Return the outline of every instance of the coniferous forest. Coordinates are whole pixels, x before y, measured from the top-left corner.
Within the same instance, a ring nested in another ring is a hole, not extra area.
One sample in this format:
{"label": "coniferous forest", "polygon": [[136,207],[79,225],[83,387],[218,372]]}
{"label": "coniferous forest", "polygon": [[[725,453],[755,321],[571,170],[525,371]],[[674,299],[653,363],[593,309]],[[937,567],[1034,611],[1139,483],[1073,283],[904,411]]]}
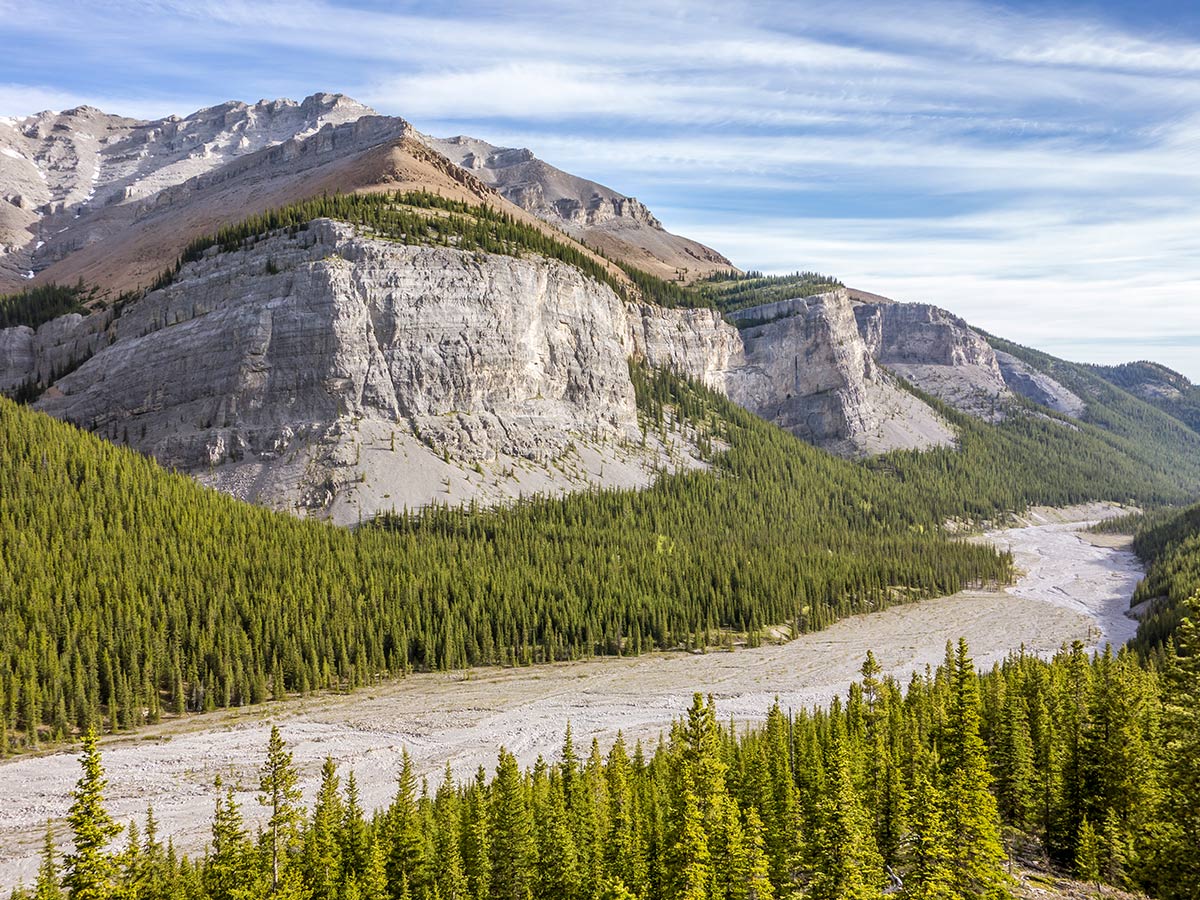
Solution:
{"label": "coniferous forest", "polygon": [[939,452],[890,454],[863,465],[820,452],[694,384],[633,367],[646,428],[662,427],[669,410],[729,449],[711,452],[711,470],[662,477],[649,491],[599,491],[492,511],[441,509],[389,517],[353,533],[246,506],[160,469],[154,462],[6,401],[1,401],[0,593],[8,597],[0,633],[0,752],[96,730],[129,730],[164,716],[249,704],[295,692],[350,689],[410,671],[487,664],[513,665],[664,648],[703,648],[745,634],[753,644],[770,625],[810,631],[848,614],[1009,578],[1010,561],[990,548],[953,540],[940,527],[947,518],[976,519],[1038,503],[1061,504],[1096,498],[1165,501],[1181,498],[1186,472],[1161,473],[1095,428],[1064,428],[1040,416],[1014,417],[999,427],[956,416],[961,446]]}
{"label": "coniferous forest", "polygon": [[185,859],[159,837],[153,812],[122,829],[103,808],[105,783],[94,734],[86,738],[70,817],[71,844],[60,853],[48,829],[35,892],[15,891],[14,898],[75,897],[201,898],[394,898],[406,900],[581,900],[585,898],[661,898],[672,900],[770,900],[774,898],[1000,898],[1011,896],[1010,856],[1050,859],[1086,883],[1147,890],[1163,900],[1191,900],[1200,894],[1200,861],[1195,844],[1200,811],[1200,630],[1185,618],[1160,668],[1146,667],[1129,651],[1090,657],[1078,643],[1049,661],[1019,654],[978,676],[963,642],[947,648],[945,664],[903,686],[880,675],[870,654],[847,698],[824,709],[786,713],[775,704],[761,727],[721,725],[712,700],[697,694],[690,710],[656,744],[576,747],[567,728],[560,757],[523,770],[503,747],[495,770],[457,781],[449,767],[437,785],[420,784],[405,753],[391,806],[372,814],[362,808],[353,774],[327,760],[313,807],[301,805],[297,772],[277,729],[272,729],[257,786],[266,824],[251,834],[232,785],[213,785],[212,838],[202,857]]}

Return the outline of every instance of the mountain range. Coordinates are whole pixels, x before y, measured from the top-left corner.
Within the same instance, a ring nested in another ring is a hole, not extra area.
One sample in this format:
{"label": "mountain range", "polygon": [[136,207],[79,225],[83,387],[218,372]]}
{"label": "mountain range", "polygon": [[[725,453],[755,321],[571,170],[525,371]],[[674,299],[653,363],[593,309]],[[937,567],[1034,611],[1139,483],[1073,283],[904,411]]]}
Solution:
{"label": "mountain range", "polygon": [[[304,100],[222,104],[182,117],[137,122],[89,107],[0,121],[0,289],[11,292],[0,338],[0,389],[50,414],[136,449],[241,499],[348,524],[388,511],[440,503],[494,502],[596,486],[640,488],[662,472],[706,467],[696,436],[681,422],[655,432],[640,420],[629,361],[689,378],[817,446],[851,457],[957,445],[956,414],[987,423],[1041,416],[1067,430],[1088,424],[1130,441],[1139,426],[1173,453],[1198,450],[1195,390],[1183,376],[1151,363],[1112,368],[1075,366],[986,335],[945,309],[898,302],[810,273],[775,278],[741,271],[717,251],[671,232],[637,199],[551,166],[525,149],[502,148],[471,137],[434,138],[339,94],[316,94]],[[320,213],[282,228],[269,215],[315,197],[377,197],[353,208],[358,222]],[[379,220],[404,213],[431,224],[389,230]]]}

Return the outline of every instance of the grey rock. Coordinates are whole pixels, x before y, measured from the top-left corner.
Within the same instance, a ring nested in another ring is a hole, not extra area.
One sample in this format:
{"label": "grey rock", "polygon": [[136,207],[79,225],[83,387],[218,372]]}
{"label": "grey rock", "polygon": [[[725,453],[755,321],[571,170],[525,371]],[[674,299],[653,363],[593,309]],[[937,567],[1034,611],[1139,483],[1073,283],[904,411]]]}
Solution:
{"label": "grey rock", "polygon": [[871,356],[888,369],[925,392],[968,414],[994,421],[1004,416],[1005,401],[1012,396],[993,351],[984,338],[959,317],[932,305],[913,303],[856,303],[855,314],[859,330]]}
{"label": "grey rock", "polygon": [[1050,376],[1036,369],[1009,353],[1002,351],[994,351],[1007,385],[1018,394],[1062,414],[1078,419],[1085,410],[1086,405],[1083,399]]}

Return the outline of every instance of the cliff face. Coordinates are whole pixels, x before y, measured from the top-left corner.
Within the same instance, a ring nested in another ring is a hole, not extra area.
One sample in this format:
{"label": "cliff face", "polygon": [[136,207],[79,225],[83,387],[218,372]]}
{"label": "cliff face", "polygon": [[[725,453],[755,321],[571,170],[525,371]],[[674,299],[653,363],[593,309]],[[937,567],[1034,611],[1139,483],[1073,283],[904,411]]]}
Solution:
{"label": "cliff face", "polygon": [[687,439],[678,433],[661,440],[640,431],[628,359],[689,376],[816,445],[850,456],[951,443],[955,432],[941,416],[894,381],[893,371],[972,413],[991,415],[1006,392],[1005,374],[990,347],[959,319],[935,308],[865,301],[845,290],[738,311],[732,323],[712,309],[671,309],[623,302],[610,288],[559,262],[409,245],[361,237],[350,226],[321,219],[294,235],[278,234],[237,252],[210,251],[164,288],[151,292],[114,320],[110,312],[60,318],[37,329],[0,330],[0,389],[32,382],[49,385],[36,407],[142,451],[245,499],[349,522],[384,509],[444,502],[499,502],[521,495],[577,489],[588,485],[641,486],[661,470],[702,465]]}
{"label": "cliff face", "polygon": [[819,446],[852,455],[902,448],[920,448],[952,442],[954,433],[939,415],[902,389],[875,363],[870,347],[858,330],[853,302],[845,289],[811,297],[784,301],[737,311],[735,321],[741,323],[747,366],[731,381],[730,396],[738,403]]}
{"label": "cliff face", "polygon": [[[358,238],[350,227],[322,220],[293,237],[275,236],[244,252],[216,253],[188,266],[173,284],[146,296],[114,323],[114,341],[44,394],[37,407],[151,454],[166,464],[207,474],[217,484],[251,482],[255,498],[322,507],[363,473],[364,455],[376,455],[383,439],[391,456],[398,436],[403,453],[452,459],[464,472],[483,465],[550,467],[580,441],[616,449],[632,446],[641,438],[627,360],[634,347],[626,306],[610,289],[557,262],[418,247]],[[441,477],[430,487],[394,484],[379,491],[415,505],[439,498]],[[282,492],[267,462],[300,481]],[[664,461],[653,447],[638,463],[645,474]],[[548,490],[575,476],[552,476],[532,484]],[[397,465],[386,480],[404,482],[404,466]],[[590,481],[582,463],[578,479]]]}
{"label": "cliff face", "polygon": [[112,320],[112,312],[104,311],[86,317],[76,314],[67,315],[43,324],[36,331],[26,326],[18,326],[0,330],[0,392],[13,393],[25,385],[50,384],[91,357],[109,339],[108,328]]}
{"label": "cliff face", "polygon": [[937,397],[962,412],[992,420],[1003,417],[1004,404],[1012,395],[992,349],[986,340],[957,316],[931,305],[878,302],[857,304],[855,311],[858,327],[869,352],[879,363],[925,392]]}

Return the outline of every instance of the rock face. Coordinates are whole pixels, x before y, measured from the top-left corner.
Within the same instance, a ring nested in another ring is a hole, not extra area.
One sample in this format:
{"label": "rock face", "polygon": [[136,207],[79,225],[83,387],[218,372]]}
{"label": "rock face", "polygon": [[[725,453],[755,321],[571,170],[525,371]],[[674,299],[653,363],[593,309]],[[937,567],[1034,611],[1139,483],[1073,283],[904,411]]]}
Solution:
{"label": "rock face", "polygon": [[23,386],[49,385],[91,357],[109,338],[107,329],[112,320],[112,312],[102,311],[86,317],[76,314],[67,315],[41,325],[36,331],[24,325],[0,330],[0,393],[14,393]]}
{"label": "rock face", "polygon": [[[295,236],[276,235],[245,251],[209,254],[186,267],[175,282],[135,303],[111,326],[111,342],[45,393],[36,407],[142,451],[243,498],[332,517],[343,522],[387,508],[505,497],[598,484],[646,485],[657,469],[700,465],[683,442],[642,441],[627,359],[638,352],[666,353],[656,309],[641,313],[572,266],[536,257],[520,259],[359,238],[350,226],[319,219]],[[697,317],[691,340],[676,347],[678,365],[719,371],[722,345],[734,353],[738,332],[711,314]],[[20,328],[0,333],[7,369],[17,378],[33,364]],[[85,333],[80,317],[64,317],[39,331]]]}
{"label": "rock face", "polygon": [[647,304],[629,307],[629,319],[633,349],[637,355],[653,368],[667,369],[687,376],[722,394],[732,394],[731,385],[743,376],[746,360],[743,340],[737,329],[725,321],[716,310],[708,309],[667,309]]}
{"label": "rock face", "polygon": [[990,344],[960,318],[939,308],[924,304],[884,302],[858,303],[855,310],[858,327],[869,352],[879,363],[925,392],[937,397],[962,412],[991,420],[1003,417],[1004,401],[1012,396]]}
{"label": "rock face", "polygon": [[877,365],[857,326],[854,303],[845,289],[806,298],[784,301],[737,311],[733,319],[743,325],[746,367],[731,379],[729,389],[731,399],[813,443],[844,454],[855,455],[899,448],[922,448],[953,441],[953,432],[940,416],[901,389]]}
{"label": "rock face", "polygon": [[116,321],[114,342],[64,380],[38,405],[52,414],[111,434],[129,429],[132,444],[170,465],[193,469],[254,455],[287,453],[298,440],[320,439],[331,422],[372,417],[397,423],[464,458],[487,459],[503,454],[538,460],[554,455],[578,433],[617,438],[637,437],[636,414],[627,366],[628,345],[625,306],[614,294],[565,264],[358,239],[349,227],[320,219],[295,237],[277,236],[248,251],[209,254],[169,287],[151,293]]}
{"label": "rock face", "polygon": [[1050,376],[1035,369],[1023,361],[1006,352],[996,351],[996,357],[1006,383],[1014,392],[1061,414],[1076,418],[1083,414],[1085,407],[1084,400]]}
{"label": "rock face", "polygon": [[815,443],[848,453],[947,442],[953,434],[938,417],[894,386],[865,350],[845,291],[747,311],[771,321],[740,331],[712,309],[674,310],[622,301],[611,289],[560,262],[403,245],[358,236],[350,226],[321,219],[294,235],[278,234],[239,252],[210,251],[166,287],[149,293],[112,322],[108,314],[64,317],[40,328],[0,332],[5,378],[14,384],[53,370],[67,359],[90,358],[56,381],[36,403],[38,408],[135,448],[246,499],[350,521],[384,508],[473,499],[496,500],[537,491],[571,489],[592,484],[647,484],[657,468],[699,465],[685,440],[646,441],[640,428],[627,361],[631,356],[690,376]]}
{"label": "rock face", "polygon": [[0,243],[0,266],[10,277],[32,275],[83,246],[104,237],[88,228],[93,213],[108,207],[137,202],[271,146],[306,139],[324,128],[375,115],[370,109],[338,94],[316,94],[299,103],[286,100],[264,101],[251,105],[231,101],[181,118],[174,116],[146,122],[110,115],[87,105],[60,113],[45,112],[23,118],[0,120]]}
{"label": "rock face", "polygon": [[561,262],[412,246],[363,237],[346,224],[319,219],[295,234],[280,233],[233,253],[212,249],[166,286],[129,305],[121,315],[65,316],[41,327],[0,330],[0,389],[10,391],[32,381],[48,387],[36,407],[142,451],[245,499],[349,522],[383,509],[443,502],[498,502],[522,495],[603,485],[644,486],[658,470],[702,465],[682,432],[663,442],[641,432],[627,359],[685,374],[811,443],[848,456],[949,444],[956,435],[946,420],[896,381],[893,372],[971,414],[992,418],[1002,414],[1012,389],[1072,416],[1082,412],[1082,401],[1049,377],[992,348],[960,319],[931,306],[898,304],[843,289],[738,311],[727,320],[713,309],[671,309],[623,301],[609,288]]}
{"label": "rock face", "polygon": [[667,232],[643,203],[548,165],[526,150],[502,149],[471,138],[438,139],[418,134],[403,118],[383,116],[341,94],[314,94],[298,104],[289,100],[223,103],[185,116],[141,121],[110,115],[90,107],[0,120],[0,293],[19,289],[29,281],[72,283],[79,277],[115,293],[150,283],[192,238],[270,208],[319,194],[360,190],[426,189],[459,199],[509,207],[509,213],[552,225],[617,259],[670,278],[683,269],[689,277],[733,268],[728,259],[702,244]]}

